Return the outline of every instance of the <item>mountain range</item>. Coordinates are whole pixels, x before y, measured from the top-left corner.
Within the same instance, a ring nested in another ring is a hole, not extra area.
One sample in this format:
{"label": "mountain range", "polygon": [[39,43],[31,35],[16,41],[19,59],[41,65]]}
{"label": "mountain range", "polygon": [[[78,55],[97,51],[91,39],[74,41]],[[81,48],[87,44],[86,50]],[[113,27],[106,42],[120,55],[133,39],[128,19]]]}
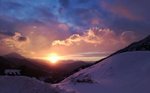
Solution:
{"label": "mountain range", "polygon": [[[74,70],[81,66],[83,66],[91,63],[87,63],[82,61],[75,61],[71,60],[65,61],[60,61],[59,64],[55,65],[56,66],[51,65],[49,61],[36,59],[32,59],[26,58],[16,53],[12,53],[7,55],[1,56],[0,57],[0,75],[6,75],[6,70],[20,70],[20,75],[18,76],[23,76],[34,77],[43,81],[51,83],[56,83],[62,80],[72,74]],[[13,73],[11,76],[14,75]]]}

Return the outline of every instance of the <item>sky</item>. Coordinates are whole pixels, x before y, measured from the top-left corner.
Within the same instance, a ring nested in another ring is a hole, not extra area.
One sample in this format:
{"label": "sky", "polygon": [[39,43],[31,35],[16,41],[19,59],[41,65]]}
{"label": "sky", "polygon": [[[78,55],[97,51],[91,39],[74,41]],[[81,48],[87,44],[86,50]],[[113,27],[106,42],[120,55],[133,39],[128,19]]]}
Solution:
{"label": "sky", "polygon": [[150,5],[149,7],[150,1],[148,0],[103,0],[0,0],[0,55],[4,55],[13,52],[15,52],[27,57],[36,58],[40,58],[45,57],[52,53],[55,53],[59,55],[64,59],[79,60],[90,60],[94,61],[102,58],[128,45],[133,42],[141,39],[146,36],[150,34],[150,11],[149,13]]}

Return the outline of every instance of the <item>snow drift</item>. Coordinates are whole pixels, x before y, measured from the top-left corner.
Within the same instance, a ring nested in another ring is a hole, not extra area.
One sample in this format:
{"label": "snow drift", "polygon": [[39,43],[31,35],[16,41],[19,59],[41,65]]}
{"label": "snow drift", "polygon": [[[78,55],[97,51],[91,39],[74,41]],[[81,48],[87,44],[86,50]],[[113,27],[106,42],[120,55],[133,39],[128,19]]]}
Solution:
{"label": "snow drift", "polygon": [[83,70],[82,70],[67,78],[63,81],[60,83],[55,85],[55,86],[60,88],[69,92],[78,93],[150,93],[150,87],[149,89],[150,83],[150,52],[143,52],[139,51],[141,52],[127,52],[119,54],[117,54],[109,58],[104,60],[101,62]]}
{"label": "snow drift", "polygon": [[1,76],[0,79],[0,93],[57,93],[51,86],[38,80],[31,78],[20,76]]}

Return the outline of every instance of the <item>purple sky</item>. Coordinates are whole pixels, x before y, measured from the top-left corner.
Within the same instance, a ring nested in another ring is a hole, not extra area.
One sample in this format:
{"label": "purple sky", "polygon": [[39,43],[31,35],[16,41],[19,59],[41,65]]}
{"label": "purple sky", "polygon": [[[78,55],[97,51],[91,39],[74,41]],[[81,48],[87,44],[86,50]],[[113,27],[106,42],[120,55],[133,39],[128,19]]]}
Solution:
{"label": "purple sky", "polygon": [[148,0],[103,0],[0,0],[0,55],[6,54],[12,52],[16,52],[28,57],[43,57],[51,53],[56,53],[68,59],[94,60],[100,59],[100,58],[105,56],[117,50],[126,46],[134,41],[138,40],[146,36],[150,33],[150,11],[149,13],[150,5],[150,1]]}

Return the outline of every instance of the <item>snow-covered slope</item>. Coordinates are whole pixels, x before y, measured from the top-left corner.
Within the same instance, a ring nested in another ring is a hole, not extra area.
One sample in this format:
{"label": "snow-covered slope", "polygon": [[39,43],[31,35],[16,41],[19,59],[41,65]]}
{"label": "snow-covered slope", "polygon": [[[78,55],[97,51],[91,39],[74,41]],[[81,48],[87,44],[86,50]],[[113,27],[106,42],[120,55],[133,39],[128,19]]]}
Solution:
{"label": "snow-covered slope", "polygon": [[19,76],[20,77],[14,76],[1,76],[0,79],[0,93],[57,93],[50,85],[43,83],[42,82],[32,78],[25,77]]}
{"label": "snow-covered slope", "polygon": [[147,51],[143,52],[127,52],[115,55],[101,62],[90,67],[80,71],[71,76],[55,86],[60,88],[69,92],[70,91],[74,93],[150,93],[150,52],[145,52]]}

